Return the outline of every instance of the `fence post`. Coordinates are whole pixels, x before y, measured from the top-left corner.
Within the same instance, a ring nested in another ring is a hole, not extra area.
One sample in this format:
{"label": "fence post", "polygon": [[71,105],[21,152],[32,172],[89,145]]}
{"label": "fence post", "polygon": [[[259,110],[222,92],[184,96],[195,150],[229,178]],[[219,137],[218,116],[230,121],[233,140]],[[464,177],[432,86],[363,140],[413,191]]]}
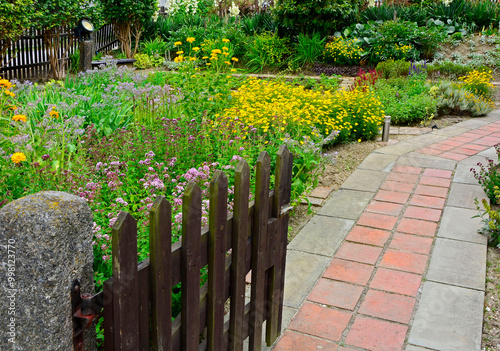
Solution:
{"label": "fence post", "polygon": [[94,42],[90,40],[86,40],[84,41],[80,41],[79,44],[80,61],[79,66],[79,71],[84,72],[85,72],[92,69],[92,64],[93,50]]}
{"label": "fence post", "polygon": [[[73,349],[73,330],[71,296],[72,283],[77,278],[81,284],[81,292],[94,293],[93,270],[92,230],[93,218],[92,213],[85,201],[79,197],[61,192],[45,191],[21,198],[6,205],[0,211],[0,328],[2,332],[0,343],[0,350],[41,350],[68,351]],[[85,330],[85,341],[84,350],[95,350],[95,328],[91,328]]]}

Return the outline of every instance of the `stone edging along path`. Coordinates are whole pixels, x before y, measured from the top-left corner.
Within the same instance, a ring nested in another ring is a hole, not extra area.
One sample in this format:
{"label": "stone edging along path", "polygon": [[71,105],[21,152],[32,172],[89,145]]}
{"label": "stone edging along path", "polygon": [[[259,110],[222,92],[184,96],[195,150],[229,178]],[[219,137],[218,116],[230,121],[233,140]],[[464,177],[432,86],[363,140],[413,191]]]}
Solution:
{"label": "stone edging along path", "polygon": [[458,124],[378,149],[370,154],[299,233],[288,246],[283,317],[284,332],[272,349],[276,351],[289,350],[379,350],[383,351],[402,350],[414,351],[433,350],[480,350],[486,269],[486,237],[476,233],[481,224],[474,201],[486,197],[469,170],[488,158],[496,160],[495,144],[500,142],[500,109],[483,118],[474,118]]}

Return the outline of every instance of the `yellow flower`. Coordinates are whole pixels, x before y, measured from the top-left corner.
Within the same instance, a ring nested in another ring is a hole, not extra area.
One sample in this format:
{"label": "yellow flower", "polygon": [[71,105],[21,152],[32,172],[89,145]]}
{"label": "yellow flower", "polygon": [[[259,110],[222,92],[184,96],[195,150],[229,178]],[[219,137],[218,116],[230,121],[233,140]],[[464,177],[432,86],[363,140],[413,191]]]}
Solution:
{"label": "yellow flower", "polygon": [[21,162],[26,161],[26,157],[24,153],[20,152],[15,152],[11,157],[11,161],[16,164]]}
{"label": "yellow flower", "polygon": [[202,59],[208,59],[208,56],[203,56]]}
{"label": "yellow flower", "polygon": [[226,43],[230,42],[230,40],[228,39],[222,39],[223,42]]}
{"label": "yellow flower", "polygon": [[211,63],[206,63],[207,66],[211,65]]}
{"label": "yellow flower", "polygon": [[14,115],[12,118],[13,121],[21,121],[26,122],[27,120],[26,116],[21,114],[17,114],[19,115]]}
{"label": "yellow flower", "polygon": [[12,85],[9,80],[4,79],[0,79],[0,87],[2,87],[6,89],[10,89],[12,86]]}
{"label": "yellow flower", "polygon": [[5,90],[5,94],[12,97],[15,97],[15,94],[12,92],[8,90]]}
{"label": "yellow flower", "polygon": [[191,43],[195,41],[195,38],[193,37],[189,37],[185,40],[190,43]]}
{"label": "yellow flower", "polygon": [[190,57],[189,60],[192,61],[196,61],[196,57]]}
{"label": "yellow flower", "polygon": [[220,54],[223,52],[219,49],[215,49],[211,51],[213,55],[214,54]]}
{"label": "yellow flower", "polygon": [[178,46],[182,45],[182,42],[178,41],[174,43],[174,46]]}
{"label": "yellow flower", "polygon": [[227,56],[230,54],[227,52],[223,52],[223,55]]}
{"label": "yellow flower", "polygon": [[14,105],[14,106],[9,107],[9,110],[17,110],[18,108],[18,107]]}
{"label": "yellow flower", "polygon": [[179,55],[181,55],[185,52],[181,50],[182,51],[179,51],[175,52]]}
{"label": "yellow flower", "polygon": [[200,50],[200,48],[199,47],[195,47],[191,49],[196,52]]}
{"label": "yellow flower", "polygon": [[181,55],[177,56],[174,60],[174,62],[182,62],[184,61],[184,57]]}
{"label": "yellow flower", "polygon": [[58,118],[59,116],[59,112],[54,108],[56,107],[52,107],[52,111],[49,112],[49,115],[54,118]]}
{"label": "yellow flower", "polygon": [[223,47],[224,52],[225,51],[226,51],[230,50],[226,47]]}
{"label": "yellow flower", "polygon": [[231,72],[236,72],[236,69],[231,69]]}
{"label": "yellow flower", "polygon": [[228,61],[226,61],[224,62],[228,65],[230,65],[232,64]]}
{"label": "yellow flower", "polygon": [[238,58],[234,57],[231,59],[231,60],[235,62],[238,62]]}

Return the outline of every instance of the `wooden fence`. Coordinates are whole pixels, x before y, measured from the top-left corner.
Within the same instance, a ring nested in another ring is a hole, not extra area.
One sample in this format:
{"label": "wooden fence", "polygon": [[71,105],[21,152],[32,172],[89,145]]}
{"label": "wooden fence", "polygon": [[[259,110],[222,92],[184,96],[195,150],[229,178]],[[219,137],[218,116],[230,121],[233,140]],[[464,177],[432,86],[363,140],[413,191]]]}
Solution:
{"label": "wooden fence", "polygon": [[[201,229],[202,195],[200,188],[194,183],[189,183],[184,194],[182,208],[182,241],[171,245],[171,206],[162,196],[156,199],[150,211],[150,258],[137,265],[137,223],[129,213],[121,212],[113,228],[112,244],[113,256],[113,277],[105,282],[103,291],[105,350],[176,350],[190,351],[199,350],[242,350],[245,338],[249,337],[249,350],[262,350],[263,324],[266,320],[266,344],[271,345],[280,334],[282,314],[284,278],[293,157],[286,146],[282,146],[277,156],[274,191],[270,191],[270,156],[265,152],[260,153],[256,167],[255,202],[249,204],[250,168],[246,162],[240,161],[235,172],[234,201],[234,213],[227,215],[228,181],[224,172],[216,171],[210,187],[209,226]],[[172,322],[171,290],[181,282],[181,314]],[[245,277],[251,270],[251,296],[248,302],[245,298]],[[208,266],[208,282],[200,288],[200,270]],[[224,310],[230,303],[230,315],[225,315]]]}
{"label": "wooden fence", "polygon": [[[10,46],[4,58],[2,68],[0,68],[0,77],[8,79],[26,80],[38,77],[47,76],[51,74],[51,65],[47,53],[47,49],[42,37],[42,30],[33,28],[29,30]],[[111,24],[107,24],[100,28],[95,34],[95,52],[106,52],[117,46],[118,41],[114,35]],[[69,56],[78,50],[78,42],[73,39],[70,47],[64,58],[69,63]],[[62,41],[69,40],[73,36],[70,29],[63,29],[60,35]],[[58,53],[58,58],[62,59],[66,50],[61,48]],[[0,45],[2,40],[0,38]]]}

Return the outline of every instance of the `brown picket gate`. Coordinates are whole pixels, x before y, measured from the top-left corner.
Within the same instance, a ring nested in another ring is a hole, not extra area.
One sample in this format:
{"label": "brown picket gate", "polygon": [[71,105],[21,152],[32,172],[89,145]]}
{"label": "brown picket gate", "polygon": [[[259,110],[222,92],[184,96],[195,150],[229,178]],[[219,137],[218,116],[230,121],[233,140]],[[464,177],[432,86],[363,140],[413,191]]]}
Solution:
{"label": "brown picket gate", "polygon": [[[262,350],[263,324],[266,320],[266,344],[271,345],[280,334],[282,314],[284,278],[293,157],[285,145],[281,147],[277,155],[274,190],[270,191],[270,156],[265,152],[260,153],[256,167],[255,201],[249,204],[250,169],[246,161],[240,161],[235,172],[234,201],[234,213],[227,215],[228,181],[224,172],[216,171],[210,187],[209,226],[201,229],[202,194],[198,185],[189,182],[183,198],[182,242],[171,244],[171,206],[162,196],[156,199],[150,211],[150,258],[137,265],[137,225],[133,217],[124,211],[120,214],[113,228],[112,246],[113,254],[113,277],[105,282],[103,291],[105,350],[190,350],[242,350],[245,338],[249,337],[249,350]],[[171,289],[181,282],[181,314],[172,322]],[[251,298],[245,302],[245,277],[251,270]],[[208,265],[208,282],[200,288],[200,269]],[[231,305],[229,315],[225,315],[224,309],[227,304]]]}

